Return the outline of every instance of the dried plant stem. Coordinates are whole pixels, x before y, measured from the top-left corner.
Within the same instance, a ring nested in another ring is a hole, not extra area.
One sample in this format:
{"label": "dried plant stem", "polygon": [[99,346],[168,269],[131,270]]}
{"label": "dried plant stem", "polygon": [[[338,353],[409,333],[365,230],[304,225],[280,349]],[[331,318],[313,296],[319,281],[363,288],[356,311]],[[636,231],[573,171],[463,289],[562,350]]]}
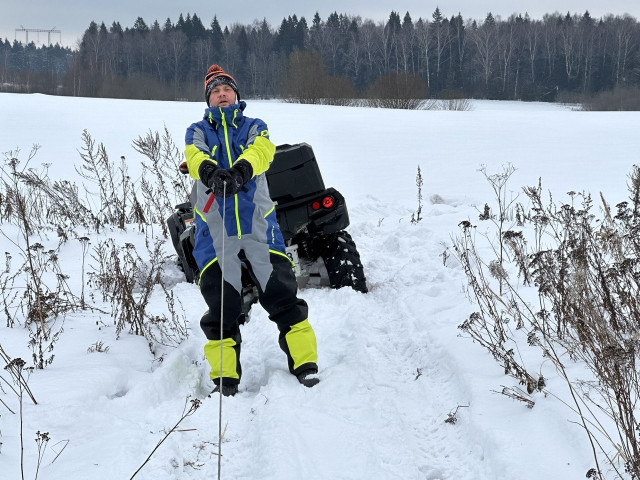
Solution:
{"label": "dried plant stem", "polygon": [[[0,344],[0,357],[4,362],[8,366],[4,368],[7,369],[14,379],[14,380],[20,388],[24,389],[31,399],[34,405],[38,404],[35,398],[28,385],[27,381],[24,377],[22,372],[22,368],[18,369],[12,368],[8,368],[15,359],[11,359],[6,353]],[[17,396],[18,392],[7,382]],[[0,378],[6,382],[6,380],[0,376]]]}
{"label": "dried plant stem", "polygon": [[[164,442],[178,427],[183,420],[194,413],[199,407],[201,403],[199,399],[194,399],[190,401],[191,405],[188,410],[184,411],[182,417],[178,421],[165,435],[158,443],[154,448],[149,455],[142,464],[130,478],[130,480],[134,478],[142,469],[149,461],[154,454],[158,449]],[[185,408],[186,410],[186,403]]]}

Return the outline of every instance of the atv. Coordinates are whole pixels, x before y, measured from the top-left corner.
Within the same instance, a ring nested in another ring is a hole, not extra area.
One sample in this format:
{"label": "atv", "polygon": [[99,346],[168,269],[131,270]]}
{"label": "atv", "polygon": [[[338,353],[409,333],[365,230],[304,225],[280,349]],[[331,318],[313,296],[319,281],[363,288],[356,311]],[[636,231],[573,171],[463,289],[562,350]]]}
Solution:
{"label": "atv", "polygon": [[[293,145],[286,144],[277,146],[274,159],[266,174],[270,195],[275,205],[277,219],[286,245],[286,252],[295,267],[296,278],[299,287],[330,287],[336,289],[347,286],[365,294],[368,290],[359,253],[353,240],[345,229],[349,226],[349,218],[344,197],[335,189],[325,187],[313,150],[306,142]],[[192,202],[186,202],[175,207],[175,211],[166,221],[177,256],[177,262],[188,282],[198,282],[199,269],[192,254],[195,234]],[[256,283],[249,268],[243,268],[242,277],[244,305],[243,313],[247,314],[251,306],[258,298]]]}

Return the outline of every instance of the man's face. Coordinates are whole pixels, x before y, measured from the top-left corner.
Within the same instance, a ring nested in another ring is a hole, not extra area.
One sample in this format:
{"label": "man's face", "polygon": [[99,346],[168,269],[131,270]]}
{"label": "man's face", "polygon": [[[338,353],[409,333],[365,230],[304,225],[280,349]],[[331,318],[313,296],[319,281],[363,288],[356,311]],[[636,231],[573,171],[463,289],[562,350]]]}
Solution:
{"label": "man's face", "polygon": [[213,88],[209,96],[209,104],[214,107],[225,107],[231,105],[235,102],[235,92],[229,85],[225,84],[221,84]]}

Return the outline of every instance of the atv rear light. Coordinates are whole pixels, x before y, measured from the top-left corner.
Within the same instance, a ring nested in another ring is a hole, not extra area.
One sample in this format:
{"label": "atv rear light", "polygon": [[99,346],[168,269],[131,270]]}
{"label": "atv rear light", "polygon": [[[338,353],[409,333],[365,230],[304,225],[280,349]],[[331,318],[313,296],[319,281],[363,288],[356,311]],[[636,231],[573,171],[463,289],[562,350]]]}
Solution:
{"label": "atv rear light", "polygon": [[320,201],[314,201],[311,205],[312,209],[315,211],[319,210],[321,208],[330,209],[334,206],[335,202],[334,198],[331,196],[326,196]]}
{"label": "atv rear light", "polygon": [[333,207],[334,203],[334,201],[333,197],[329,196],[326,196],[322,201],[322,203],[323,207],[328,209]]}

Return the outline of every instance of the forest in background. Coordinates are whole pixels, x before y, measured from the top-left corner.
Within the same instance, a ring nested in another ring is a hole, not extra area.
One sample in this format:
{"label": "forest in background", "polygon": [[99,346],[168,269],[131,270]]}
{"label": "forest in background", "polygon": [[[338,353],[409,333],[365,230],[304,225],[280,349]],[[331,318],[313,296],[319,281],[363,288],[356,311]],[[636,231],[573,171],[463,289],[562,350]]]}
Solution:
{"label": "forest in background", "polygon": [[75,49],[0,40],[0,90],[12,92],[34,92],[77,96],[196,101],[203,100],[203,78],[209,65],[216,62],[236,78],[243,98],[290,98],[315,104],[320,97],[364,98],[390,94],[385,85],[420,98],[476,98],[543,101],[571,101],[621,89],[637,96],[640,89],[640,25],[634,17],[610,15],[597,19],[588,14],[547,14],[540,20],[516,13],[505,19],[488,14],[483,21],[464,19],[461,14],[447,18],[437,8],[430,17],[414,20],[408,12],[403,16],[392,10],[387,21],[379,22],[334,12],[323,20],[317,12],[309,24],[304,17],[288,16],[276,29],[264,20],[245,25],[237,23],[222,28],[215,15],[207,27],[196,14],[179,15],[178,21],[148,24],[139,16],[132,27],[91,22]]}

